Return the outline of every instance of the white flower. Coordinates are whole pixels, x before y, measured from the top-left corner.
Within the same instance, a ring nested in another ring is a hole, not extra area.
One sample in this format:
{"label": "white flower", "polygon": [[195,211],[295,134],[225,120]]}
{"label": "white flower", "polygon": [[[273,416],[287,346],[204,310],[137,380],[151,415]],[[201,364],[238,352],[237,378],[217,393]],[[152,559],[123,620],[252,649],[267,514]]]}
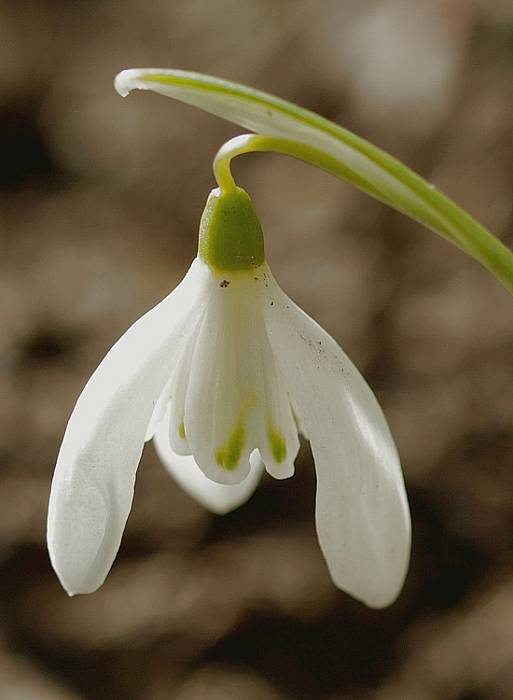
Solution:
{"label": "white flower", "polygon": [[400,591],[408,564],[410,544],[410,519],[398,456],[384,416],[364,379],[334,340],[288,298],[275,281],[265,261],[260,227],[248,196],[239,188],[227,193],[212,191],[202,220],[199,253],[181,284],[164,300],[135,323],[112,348],[84,388],[67,426],[53,479],[48,518],[48,544],[52,563],[68,594],[93,592],[103,583],[117,552],[132,502],[135,474],[145,440],[154,438],[158,454],[175,479],[200,502],[219,514],[243,504],[255,489],[263,470],[280,479],[292,476],[299,446],[298,429],[310,440],[317,476],[316,522],[319,541],[333,579],[339,587],[374,608],[390,604]]}

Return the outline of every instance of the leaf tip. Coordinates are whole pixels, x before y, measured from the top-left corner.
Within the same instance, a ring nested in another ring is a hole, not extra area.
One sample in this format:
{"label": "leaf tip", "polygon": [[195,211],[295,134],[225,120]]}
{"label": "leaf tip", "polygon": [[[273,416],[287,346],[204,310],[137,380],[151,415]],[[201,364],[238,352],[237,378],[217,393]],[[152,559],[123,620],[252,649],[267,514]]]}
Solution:
{"label": "leaf tip", "polygon": [[148,89],[148,86],[145,84],[143,74],[144,76],[143,70],[139,69],[125,69],[116,75],[114,82],[114,87],[120,96],[125,97],[134,89]]}

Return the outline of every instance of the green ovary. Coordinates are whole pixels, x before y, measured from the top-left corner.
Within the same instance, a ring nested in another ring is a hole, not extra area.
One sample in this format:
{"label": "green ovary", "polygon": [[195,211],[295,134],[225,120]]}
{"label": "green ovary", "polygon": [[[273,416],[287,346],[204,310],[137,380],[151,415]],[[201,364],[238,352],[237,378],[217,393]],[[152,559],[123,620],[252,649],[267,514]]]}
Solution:
{"label": "green ovary", "polygon": [[287,452],[286,443],[283,435],[270,424],[268,428],[268,438],[272,453],[275,460],[278,464],[282,462],[286,458]]}
{"label": "green ovary", "polygon": [[218,448],[215,455],[216,461],[220,467],[230,471],[235,469],[238,465],[243,447],[245,443],[245,431],[243,423],[239,422],[226,442]]}
{"label": "green ovary", "polygon": [[218,274],[252,270],[264,263],[264,244],[262,230],[251,201],[246,192],[239,187],[227,192],[216,189],[211,192],[201,219],[199,241],[199,256]]}

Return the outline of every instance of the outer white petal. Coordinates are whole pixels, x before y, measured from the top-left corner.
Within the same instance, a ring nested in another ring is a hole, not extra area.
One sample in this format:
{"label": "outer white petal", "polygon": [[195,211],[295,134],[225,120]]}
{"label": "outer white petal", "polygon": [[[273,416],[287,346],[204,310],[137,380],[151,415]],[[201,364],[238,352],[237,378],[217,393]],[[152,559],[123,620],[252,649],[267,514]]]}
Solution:
{"label": "outer white petal", "polygon": [[400,465],[395,446],[383,414],[372,392],[361,375],[334,340],[284,294],[274,280],[269,290],[275,304],[266,306],[266,323],[271,344],[310,440],[317,473],[316,523],[320,544],[335,584],[371,607],[383,607],[393,602],[402,588],[409,560],[410,548],[410,518]]}
{"label": "outer white petal", "polygon": [[260,482],[264,468],[263,463],[256,449],[250,456],[251,469],[249,474],[243,481],[231,485],[217,483],[206,477],[192,456],[177,455],[170,446],[168,421],[166,416],[158,427],[154,437],[154,442],[157,453],[164,465],[182,489],[207,509],[219,515],[223,515],[239,507],[249,499]]}
{"label": "outer white petal", "polygon": [[157,399],[171,372],[176,347],[188,327],[191,317],[200,312],[204,293],[205,265],[196,259],[183,281],[169,296],[135,323],[112,348],[89,380],[78,400],[68,424],[58,458],[51,489],[47,535],[50,558],[62,584],[69,594],[93,592],[102,584],[114,560],[131,506],[136,469],[142,452],[146,430]]}

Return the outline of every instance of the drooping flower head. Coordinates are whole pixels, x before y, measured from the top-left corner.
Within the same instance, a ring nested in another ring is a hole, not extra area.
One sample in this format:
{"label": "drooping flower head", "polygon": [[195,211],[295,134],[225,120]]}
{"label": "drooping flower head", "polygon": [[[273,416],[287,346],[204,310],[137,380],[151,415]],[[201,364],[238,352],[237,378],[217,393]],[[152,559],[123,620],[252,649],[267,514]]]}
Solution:
{"label": "drooping flower head", "polygon": [[48,519],[48,543],[51,561],[65,589],[71,594],[92,592],[102,584],[116,555],[131,506],[135,476],[145,440],[154,439],[158,455],[176,480],[205,506],[220,514],[241,505],[258,485],[263,469],[278,480],[292,476],[301,432],[310,442],[317,474],[316,522],[320,545],[335,584],[372,607],[389,605],[399,593],[407,569],[410,545],[410,517],[397,453],[384,417],[369,386],[335,341],[285,295],[274,279],[265,260],[262,231],[250,199],[242,189],[235,187],[210,193],[201,223],[198,255],[178,288],[133,325],[114,345],[86,385],[70,418],[59,454],[52,485]]}

